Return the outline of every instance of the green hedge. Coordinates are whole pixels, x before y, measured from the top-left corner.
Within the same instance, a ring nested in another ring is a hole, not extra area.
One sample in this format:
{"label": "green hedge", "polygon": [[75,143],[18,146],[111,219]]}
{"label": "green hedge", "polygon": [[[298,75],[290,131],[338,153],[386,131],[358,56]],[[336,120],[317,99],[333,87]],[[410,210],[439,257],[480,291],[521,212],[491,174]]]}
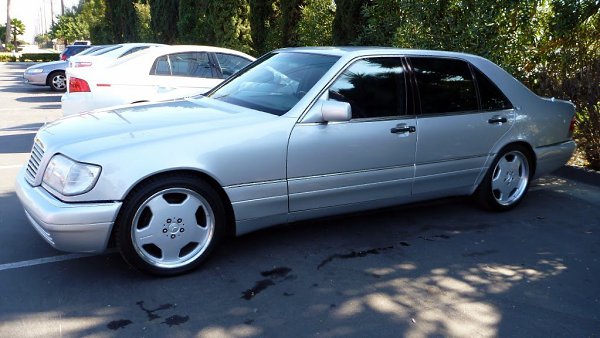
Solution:
{"label": "green hedge", "polygon": [[43,62],[56,61],[60,59],[59,53],[24,53],[19,57],[19,61],[26,61]]}
{"label": "green hedge", "polygon": [[15,62],[16,60],[17,59],[13,56],[8,54],[0,54],[0,62]]}

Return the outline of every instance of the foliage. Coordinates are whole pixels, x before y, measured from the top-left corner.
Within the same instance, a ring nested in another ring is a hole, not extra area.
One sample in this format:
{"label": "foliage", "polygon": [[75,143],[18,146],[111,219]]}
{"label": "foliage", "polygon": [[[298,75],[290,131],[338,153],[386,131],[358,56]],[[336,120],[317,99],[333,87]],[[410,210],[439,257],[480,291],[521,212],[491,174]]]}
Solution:
{"label": "foliage", "polygon": [[176,41],[177,35],[177,24],[179,17],[179,0],[149,0],[151,18],[150,25],[155,36],[156,41],[160,43],[172,44]]}
{"label": "foliage", "polygon": [[[364,27],[365,19],[362,14],[362,10],[370,0],[336,0],[335,16],[332,23],[332,40],[335,45],[343,45],[356,44],[360,33]],[[382,34],[388,33],[390,32],[382,32]],[[385,15],[388,16],[389,12]]]}
{"label": "foliage", "polygon": [[300,40],[297,28],[302,16],[302,9],[308,0],[280,0],[281,12],[281,45],[287,47],[300,46]]}
{"label": "foliage", "polygon": [[17,61],[17,58],[11,54],[10,53],[8,54],[3,53],[1,54],[0,55],[0,62],[13,62]]}
{"label": "foliage", "polygon": [[137,40],[140,42],[154,42],[153,33],[151,27],[151,18],[150,5],[146,3],[134,3],[133,5],[135,10],[136,22],[135,20]]}
{"label": "foliage", "polygon": [[60,54],[58,53],[24,53],[17,59],[22,62],[26,61],[41,62],[43,62],[56,61],[60,59]]}
{"label": "foliage", "polygon": [[65,41],[65,45],[76,40],[86,40],[90,36],[88,24],[84,21],[83,17],[72,12],[68,11],[65,15],[61,15],[56,23],[51,28],[49,36],[54,39],[61,39]]}
{"label": "foliage", "polygon": [[12,39],[12,43],[15,47],[19,45],[19,41],[17,39],[18,36],[23,35],[25,31],[25,26],[24,24],[21,20],[15,18],[11,19],[11,23],[10,27]]}
{"label": "foliage", "polygon": [[106,44],[113,43],[116,39],[112,35],[112,30],[110,26],[110,22],[106,17],[106,0],[85,0],[78,9],[78,16],[81,16],[84,22],[88,23],[89,31],[89,39],[95,44]]}
{"label": "foliage", "polygon": [[133,1],[129,0],[105,0],[106,4],[105,11],[105,20],[111,23],[109,27],[111,28],[111,35],[114,43],[121,43],[131,41],[137,41],[136,19],[137,19]]}
{"label": "foliage", "polygon": [[253,48],[257,55],[261,55],[279,46],[279,42],[281,39],[280,32],[277,25],[280,21],[280,4],[278,0],[249,0],[250,10],[250,20]]}
{"label": "foliage", "polygon": [[306,0],[306,2],[301,8],[301,18],[298,24],[297,30],[298,32],[298,41],[300,46],[323,46],[332,45],[332,26],[336,8],[334,3],[330,0]]}
{"label": "foliage", "polygon": [[248,53],[252,53],[252,40],[250,32],[249,11],[249,4],[247,0],[213,0],[208,3],[206,14],[206,20],[204,24],[205,30],[209,39],[208,42],[220,46],[239,50]]}
{"label": "foliage", "polygon": [[186,44],[201,43],[206,43],[207,39],[202,30],[205,28],[204,23],[206,19],[206,12],[208,3],[206,1],[186,0],[180,0],[179,11],[179,21],[177,22],[178,38],[178,43]]}

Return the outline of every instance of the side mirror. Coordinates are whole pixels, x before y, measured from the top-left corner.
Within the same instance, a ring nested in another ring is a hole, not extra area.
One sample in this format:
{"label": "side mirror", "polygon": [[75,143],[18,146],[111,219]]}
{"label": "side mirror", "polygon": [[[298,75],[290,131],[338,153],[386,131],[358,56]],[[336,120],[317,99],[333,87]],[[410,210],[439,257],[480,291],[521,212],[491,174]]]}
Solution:
{"label": "side mirror", "polygon": [[328,122],[342,122],[349,121],[352,116],[352,112],[350,104],[346,102],[336,101],[332,100],[328,100],[322,103],[321,112],[323,121]]}

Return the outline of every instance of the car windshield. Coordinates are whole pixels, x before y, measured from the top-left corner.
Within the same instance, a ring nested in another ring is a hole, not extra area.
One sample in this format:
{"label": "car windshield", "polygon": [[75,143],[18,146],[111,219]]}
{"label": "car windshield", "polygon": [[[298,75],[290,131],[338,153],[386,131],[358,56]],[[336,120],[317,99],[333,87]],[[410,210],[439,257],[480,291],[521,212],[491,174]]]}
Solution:
{"label": "car windshield", "polygon": [[292,52],[273,53],[262,58],[245,71],[207,95],[214,99],[276,115],[282,115],[289,111],[314,85],[331,67],[340,58],[335,56]]}

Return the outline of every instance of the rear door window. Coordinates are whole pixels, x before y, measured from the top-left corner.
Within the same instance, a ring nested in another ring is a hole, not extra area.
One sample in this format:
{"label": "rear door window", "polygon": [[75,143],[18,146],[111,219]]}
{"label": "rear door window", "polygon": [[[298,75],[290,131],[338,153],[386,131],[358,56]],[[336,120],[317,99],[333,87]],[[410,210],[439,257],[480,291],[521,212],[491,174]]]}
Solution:
{"label": "rear door window", "polygon": [[482,110],[490,111],[497,110],[511,109],[513,107],[511,103],[508,99],[502,92],[488,77],[475,67],[472,67],[473,69],[478,86],[481,99]]}
{"label": "rear door window", "polygon": [[162,56],[156,59],[150,72],[151,75],[159,75],[191,77],[210,78],[218,78],[219,76],[217,71],[210,62],[208,53],[202,52],[186,52],[184,53],[178,53]]}
{"label": "rear door window", "polygon": [[421,110],[422,114],[443,114],[448,113],[478,111],[478,106],[477,93],[474,81],[468,63],[464,61],[455,59],[426,57],[412,57],[410,60],[416,79],[421,105]]}

